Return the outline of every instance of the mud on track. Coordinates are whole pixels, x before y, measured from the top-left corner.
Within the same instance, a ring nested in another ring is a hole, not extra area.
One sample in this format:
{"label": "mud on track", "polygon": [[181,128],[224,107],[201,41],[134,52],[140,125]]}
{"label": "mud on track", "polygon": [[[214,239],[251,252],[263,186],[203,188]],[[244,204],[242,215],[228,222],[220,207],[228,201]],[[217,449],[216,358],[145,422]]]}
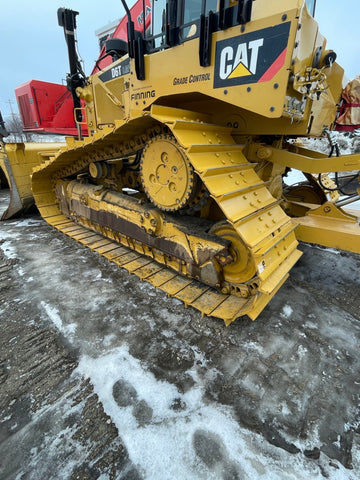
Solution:
{"label": "mud on track", "polygon": [[[169,479],[180,478],[195,479],[314,478],[355,479],[360,477],[359,347],[360,343],[360,256],[301,245],[304,254],[279,293],[255,322],[243,317],[226,329],[221,321],[203,318],[196,312],[171,299],[48,227],[37,215],[0,224],[0,446],[0,478],[5,479]],[[7,202],[6,191],[0,191],[0,202]]]}

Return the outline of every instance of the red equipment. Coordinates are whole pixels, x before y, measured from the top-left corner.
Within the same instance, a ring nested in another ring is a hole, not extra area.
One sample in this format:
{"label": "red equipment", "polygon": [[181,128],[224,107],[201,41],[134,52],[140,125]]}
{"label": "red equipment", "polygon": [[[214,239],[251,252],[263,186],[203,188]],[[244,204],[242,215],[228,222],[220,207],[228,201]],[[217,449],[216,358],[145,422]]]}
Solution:
{"label": "red equipment", "polygon": [[21,85],[15,89],[15,94],[17,99],[19,110],[23,124],[23,130],[27,132],[50,133],[54,134],[77,135],[77,130],[74,119],[72,98],[70,93],[65,85],[57,84],[35,80],[31,80]]}
{"label": "red equipment", "polygon": [[[142,32],[144,28],[143,17],[143,0],[138,0],[132,8],[130,9],[131,17],[134,22],[134,26],[135,30]],[[98,61],[96,62],[92,72],[92,75],[96,73],[100,70],[106,67],[112,63],[112,59],[110,55],[105,56],[105,43],[101,50]],[[127,16],[124,16],[116,28],[111,38],[118,38],[127,41],[127,26],[128,20]],[[151,0],[145,0],[145,30],[150,25],[151,17]]]}
{"label": "red equipment", "polygon": [[[78,134],[74,118],[74,108],[71,94],[65,85],[57,84],[35,80],[31,80],[14,89],[25,132],[43,133],[73,135]],[[130,10],[132,19],[134,23],[135,30],[143,31],[144,27],[143,18],[143,0],[138,0]],[[96,72],[112,63],[112,56],[106,54],[104,45],[101,51],[98,59],[93,69],[92,74]],[[120,22],[111,38],[117,38],[127,41],[127,15]],[[146,11],[145,28],[150,25],[151,9],[151,0],[145,0]],[[87,136],[87,128],[85,124],[82,127],[82,134]]]}

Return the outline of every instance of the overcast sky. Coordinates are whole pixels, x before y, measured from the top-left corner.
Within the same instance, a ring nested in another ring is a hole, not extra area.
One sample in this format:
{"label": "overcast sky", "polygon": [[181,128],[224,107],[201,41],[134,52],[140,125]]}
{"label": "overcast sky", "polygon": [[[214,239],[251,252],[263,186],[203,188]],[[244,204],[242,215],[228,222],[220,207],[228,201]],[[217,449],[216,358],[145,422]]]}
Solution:
{"label": "overcast sky", "polygon": [[[77,33],[80,52],[85,63],[85,72],[89,74],[98,55],[98,43],[94,31],[107,24],[122,17],[124,13],[120,0],[106,0],[99,2],[90,2],[86,0],[73,0],[66,2],[62,0],[62,4],[57,1],[42,0],[38,1],[17,0],[2,2],[1,10],[1,41],[0,108],[5,118],[10,112],[9,99],[12,103],[12,108],[17,111],[14,93],[15,87],[31,79],[61,83],[68,71],[68,57],[63,32],[57,23],[57,7],[64,6],[81,12],[77,19],[78,28]],[[338,55],[338,61],[344,68],[347,76],[350,80],[360,73],[360,53],[359,0],[317,0],[317,9],[316,16],[321,31],[328,39],[328,47],[336,51]],[[133,4],[135,0],[129,0],[129,6]]]}

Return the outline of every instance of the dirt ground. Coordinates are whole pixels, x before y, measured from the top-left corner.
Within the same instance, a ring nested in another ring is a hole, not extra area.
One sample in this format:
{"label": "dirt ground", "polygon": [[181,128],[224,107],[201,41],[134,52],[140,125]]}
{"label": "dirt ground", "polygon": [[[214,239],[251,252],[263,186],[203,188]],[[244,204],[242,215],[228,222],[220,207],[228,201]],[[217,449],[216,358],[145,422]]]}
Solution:
{"label": "dirt ground", "polygon": [[[0,224],[0,478],[4,480],[53,479],[227,479],[356,479],[360,477],[360,294],[360,256],[301,244],[303,255],[280,291],[255,322],[243,317],[227,328],[220,320],[204,318],[197,312],[170,298],[50,228],[36,213]],[[6,208],[7,192],[0,189],[0,212]]]}

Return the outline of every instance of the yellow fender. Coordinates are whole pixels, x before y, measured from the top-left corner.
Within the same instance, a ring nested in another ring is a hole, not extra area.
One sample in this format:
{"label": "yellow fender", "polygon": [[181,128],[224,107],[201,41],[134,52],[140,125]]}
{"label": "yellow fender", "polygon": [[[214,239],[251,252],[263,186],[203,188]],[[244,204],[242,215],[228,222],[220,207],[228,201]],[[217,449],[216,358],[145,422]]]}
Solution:
{"label": "yellow fender", "polygon": [[42,143],[9,143],[0,145],[0,168],[2,169],[10,187],[10,202],[8,208],[2,215],[1,220],[9,219],[25,211],[34,204],[34,200],[31,185],[31,175],[34,167],[38,166],[53,157],[56,153],[64,144],[57,142],[46,142]]}

